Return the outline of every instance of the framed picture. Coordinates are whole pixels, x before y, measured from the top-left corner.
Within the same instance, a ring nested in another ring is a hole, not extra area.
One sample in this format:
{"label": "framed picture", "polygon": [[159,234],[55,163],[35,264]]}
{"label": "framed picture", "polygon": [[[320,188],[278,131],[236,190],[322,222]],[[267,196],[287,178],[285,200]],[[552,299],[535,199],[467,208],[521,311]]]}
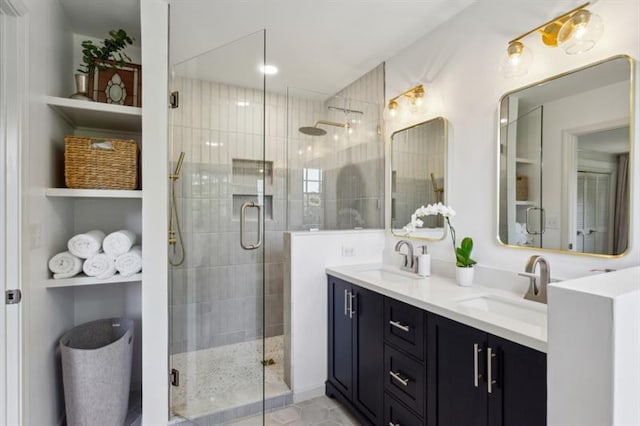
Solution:
{"label": "framed picture", "polygon": [[[89,75],[89,82],[90,94],[93,99],[98,102],[140,107],[142,99],[141,92],[141,65],[135,64],[127,63],[119,69],[115,67],[100,71],[97,67],[93,73]],[[107,65],[111,62],[105,62]]]}

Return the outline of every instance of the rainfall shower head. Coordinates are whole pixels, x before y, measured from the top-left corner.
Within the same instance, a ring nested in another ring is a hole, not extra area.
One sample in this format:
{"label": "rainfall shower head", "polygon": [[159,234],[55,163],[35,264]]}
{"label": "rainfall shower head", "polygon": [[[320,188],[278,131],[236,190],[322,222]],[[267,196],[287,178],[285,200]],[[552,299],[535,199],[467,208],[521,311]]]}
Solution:
{"label": "rainfall shower head", "polygon": [[312,126],[304,126],[299,128],[299,132],[311,136],[323,136],[327,133],[325,130],[318,127],[320,124],[333,126],[338,127],[349,128],[349,123],[342,123],[323,120],[319,120]]}
{"label": "rainfall shower head", "polygon": [[299,128],[299,132],[311,136],[322,136],[326,135],[327,132],[323,129],[313,126],[304,126],[306,127],[301,127]]}

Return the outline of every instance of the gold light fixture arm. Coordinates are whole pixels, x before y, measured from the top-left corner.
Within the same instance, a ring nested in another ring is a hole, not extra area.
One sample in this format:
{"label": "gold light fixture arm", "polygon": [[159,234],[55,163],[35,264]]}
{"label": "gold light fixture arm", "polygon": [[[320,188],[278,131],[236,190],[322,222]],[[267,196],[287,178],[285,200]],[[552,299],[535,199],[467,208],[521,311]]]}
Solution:
{"label": "gold light fixture arm", "polygon": [[404,96],[411,98],[416,98],[424,96],[425,90],[424,92],[424,88],[422,84],[415,86],[395,97],[389,100],[389,104],[391,104],[395,102],[400,98]]}
{"label": "gold light fixture arm", "polygon": [[570,18],[572,14],[580,10],[585,8],[591,4],[591,2],[587,2],[561,15],[556,17],[533,29],[527,32],[520,35],[508,42],[511,44],[520,40],[537,31],[543,32],[543,35],[547,33],[543,30],[552,24],[559,24],[560,27]]}

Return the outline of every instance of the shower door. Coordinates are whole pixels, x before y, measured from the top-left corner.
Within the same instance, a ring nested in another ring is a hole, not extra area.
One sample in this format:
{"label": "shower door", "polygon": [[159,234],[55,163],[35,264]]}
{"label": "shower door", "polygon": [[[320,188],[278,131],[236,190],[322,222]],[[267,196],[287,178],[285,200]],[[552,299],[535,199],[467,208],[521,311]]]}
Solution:
{"label": "shower door", "polygon": [[[277,180],[274,176],[274,161],[265,160],[265,76],[259,69],[265,62],[265,33],[262,31],[175,65],[172,69],[171,153],[175,194],[171,194],[171,245],[169,250],[171,263],[170,354],[172,373],[171,414],[188,420],[215,424],[232,419],[238,415],[259,415],[264,412],[265,370],[275,356],[265,355],[265,332],[274,334],[265,318],[265,271],[267,258],[265,225],[272,228],[274,201],[273,196]],[[181,153],[185,155],[182,168],[176,167]]]}

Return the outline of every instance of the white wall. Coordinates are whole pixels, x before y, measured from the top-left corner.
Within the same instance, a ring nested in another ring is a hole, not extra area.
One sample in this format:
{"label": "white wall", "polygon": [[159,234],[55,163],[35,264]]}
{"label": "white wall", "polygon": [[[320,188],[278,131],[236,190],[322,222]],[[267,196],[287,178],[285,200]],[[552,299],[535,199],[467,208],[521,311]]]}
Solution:
{"label": "white wall", "polygon": [[328,297],[326,267],[353,264],[382,262],[382,257],[385,240],[384,230],[351,231],[286,232],[284,237],[285,271],[285,345],[290,345],[291,351],[285,351],[291,358],[284,362],[290,364],[290,385],[294,395],[294,402],[324,394],[324,383],[327,378],[327,301]]}
{"label": "white wall", "polygon": [[24,0],[29,12],[29,124],[28,145],[23,147],[23,168],[24,184],[23,281],[25,296],[23,300],[24,319],[24,425],[41,425],[54,424],[60,419],[63,412],[63,403],[57,340],[62,333],[73,326],[73,293],[69,290],[50,291],[36,286],[38,282],[48,277],[47,262],[51,252],[72,231],[71,206],[56,206],[43,196],[43,188],[61,183],[63,136],[70,130],[42,100],[43,95],[66,96],[73,92],[72,61],[70,46],[72,37],[58,1]]}
{"label": "white wall", "polygon": [[564,425],[598,426],[603,425],[639,425],[640,419],[640,339],[640,266],[603,275],[555,284],[549,287],[548,326],[548,422],[549,426]]}
{"label": "white wall", "polygon": [[[497,117],[498,101],[502,94],[562,72],[580,67],[617,54],[628,54],[635,58],[640,57],[640,3],[635,0],[601,0],[591,7],[592,11],[601,15],[605,24],[605,33],[594,49],[579,56],[565,55],[561,50],[543,47],[535,34],[526,38],[525,43],[532,49],[535,59],[528,74],[517,81],[504,79],[498,72],[500,61],[510,39],[578,5],[579,1],[514,2],[510,0],[487,0],[474,4],[411,46],[387,61],[387,100],[419,82],[425,82],[426,100],[423,111],[400,123],[388,123],[387,132],[392,132],[404,124],[442,116],[449,118],[451,166],[448,178],[447,201],[458,213],[453,222],[459,237],[470,236],[474,238],[474,257],[481,265],[516,271],[523,270],[527,257],[535,251],[505,248],[497,243],[497,171]],[[640,217],[635,213],[632,227],[631,250],[625,257],[618,259],[604,259],[547,253],[553,276],[572,277],[587,275],[592,268],[622,268],[640,264]],[[433,258],[454,261],[450,240],[430,244]],[[633,211],[640,209],[640,200],[637,189],[633,195]],[[633,187],[640,185],[640,170],[636,168],[633,178]],[[639,121],[640,112],[636,107],[635,122]],[[635,161],[637,165],[640,150],[635,150]],[[633,142],[638,145],[639,137],[636,131]]]}

